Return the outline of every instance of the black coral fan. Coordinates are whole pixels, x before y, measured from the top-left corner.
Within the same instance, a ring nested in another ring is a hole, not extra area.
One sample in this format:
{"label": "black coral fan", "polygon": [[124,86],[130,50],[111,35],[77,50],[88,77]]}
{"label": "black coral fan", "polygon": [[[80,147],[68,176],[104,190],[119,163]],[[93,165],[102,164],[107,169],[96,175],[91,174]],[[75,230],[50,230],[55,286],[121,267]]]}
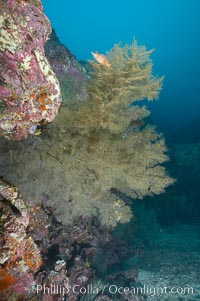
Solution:
{"label": "black coral fan", "polygon": [[[131,210],[120,197],[120,193],[116,196],[112,193],[113,189],[135,198],[141,198],[147,195],[160,194],[169,184],[173,183],[173,179],[166,175],[165,168],[160,165],[168,159],[164,140],[161,135],[157,134],[154,128],[149,125],[145,125],[143,120],[150,112],[143,106],[135,105],[134,102],[145,99],[152,100],[158,97],[163,78],[152,76],[152,62],[150,58],[152,51],[148,51],[142,46],[138,46],[134,39],[132,46],[121,47],[117,45],[107,53],[106,58],[110,63],[106,66],[97,62],[91,61],[91,67],[90,78],[87,85],[88,99],[84,101],[69,106],[66,118],[70,143],[70,153],[73,157],[69,162],[71,173],[68,182],[72,188],[72,202],[79,204],[82,199],[82,210],[78,204],[78,212],[83,215],[98,214],[103,224],[115,226],[119,222],[127,222],[131,216]],[[73,208],[75,216],[77,206],[76,204]]]}

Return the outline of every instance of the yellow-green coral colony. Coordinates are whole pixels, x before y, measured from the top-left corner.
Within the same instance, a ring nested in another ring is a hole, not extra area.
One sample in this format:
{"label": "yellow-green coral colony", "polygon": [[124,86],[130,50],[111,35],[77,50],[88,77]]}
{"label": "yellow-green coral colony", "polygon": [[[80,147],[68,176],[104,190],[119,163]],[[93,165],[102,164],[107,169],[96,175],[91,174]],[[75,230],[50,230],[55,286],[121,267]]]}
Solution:
{"label": "yellow-green coral colony", "polygon": [[[117,44],[105,55],[110,64],[105,65],[95,61],[90,61],[91,67],[90,78],[87,85],[88,99],[82,102],[70,104],[64,113],[66,120],[66,133],[70,136],[64,138],[70,145],[70,152],[67,164],[71,172],[67,180],[72,189],[73,214],[89,215],[98,213],[103,224],[114,226],[119,222],[127,222],[131,217],[130,208],[118,196],[114,196],[111,192],[112,187],[134,198],[141,198],[147,195],[160,194],[169,184],[173,183],[173,179],[168,176],[161,164],[168,160],[164,140],[151,125],[145,125],[143,120],[150,112],[143,106],[134,105],[135,101],[146,99],[151,100],[157,98],[164,78],[152,76],[152,63],[149,56],[153,51],[148,51],[142,46],[138,46],[135,39],[132,45],[121,47]],[[82,200],[82,208],[77,204]]]}

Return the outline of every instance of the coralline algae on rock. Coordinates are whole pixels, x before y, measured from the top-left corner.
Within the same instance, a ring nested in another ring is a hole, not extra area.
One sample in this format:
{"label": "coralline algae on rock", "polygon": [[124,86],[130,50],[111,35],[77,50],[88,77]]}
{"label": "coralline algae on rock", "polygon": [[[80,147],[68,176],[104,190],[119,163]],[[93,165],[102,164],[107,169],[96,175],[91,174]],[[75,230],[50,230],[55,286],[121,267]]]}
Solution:
{"label": "coralline algae on rock", "polygon": [[[2,300],[10,300],[9,298],[12,293],[15,294],[33,293],[34,280],[33,275],[40,268],[42,261],[39,249],[32,238],[27,232],[31,215],[28,206],[28,202],[23,199],[16,188],[0,179],[0,209],[1,213],[0,222],[1,229],[0,238],[1,242],[0,249],[0,293]],[[10,290],[12,286],[12,291]]]}
{"label": "coralline algae on rock", "polygon": [[29,134],[33,134],[38,124],[42,122],[49,122],[53,120],[57,113],[61,103],[61,99],[59,83],[45,56],[44,49],[44,45],[47,40],[51,30],[49,21],[43,13],[40,1],[22,1],[0,0],[1,13],[0,20],[0,135],[16,141],[26,138]]}

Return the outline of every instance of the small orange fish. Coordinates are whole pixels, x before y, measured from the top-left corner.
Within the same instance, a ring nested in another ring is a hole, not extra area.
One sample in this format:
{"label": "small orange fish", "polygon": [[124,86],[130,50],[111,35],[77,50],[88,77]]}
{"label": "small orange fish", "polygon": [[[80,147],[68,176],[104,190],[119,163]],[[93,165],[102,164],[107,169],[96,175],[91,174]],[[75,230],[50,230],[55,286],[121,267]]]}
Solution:
{"label": "small orange fish", "polygon": [[91,52],[92,56],[96,59],[97,62],[107,67],[110,67],[111,65],[106,57],[102,54],[100,54],[96,52]]}

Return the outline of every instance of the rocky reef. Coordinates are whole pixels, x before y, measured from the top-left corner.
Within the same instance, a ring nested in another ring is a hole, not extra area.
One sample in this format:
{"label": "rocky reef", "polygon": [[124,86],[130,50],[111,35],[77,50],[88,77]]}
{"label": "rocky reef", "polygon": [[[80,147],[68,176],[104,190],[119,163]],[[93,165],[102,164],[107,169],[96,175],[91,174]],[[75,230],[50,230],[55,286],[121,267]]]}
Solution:
{"label": "rocky reef", "polygon": [[37,272],[42,264],[42,261],[39,248],[35,243],[32,237],[27,234],[27,228],[31,226],[31,220],[34,216],[28,208],[28,204],[22,197],[15,188],[1,180],[0,183],[0,203],[1,217],[0,224],[1,232],[0,236],[1,240],[0,271],[0,288],[1,300],[6,300],[10,292],[10,287],[12,284],[12,291],[17,294],[32,294],[34,290],[34,273]]}
{"label": "rocky reef", "polygon": [[55,30],[53,28],[49,39],[45,45],[45,53],[48,60],[54,72],[59,80],[61,88],[62,100],[62,105],[65,105],[72,101],[76,100],[74,99],[83,100],[87,95],[85,85],[88,78],[85,68],[79,63],[75,57],[66,46],[62,44],[56,34]]}
{"label": "rocky reef", "polygon": [[[1,180],[0,185],[1,238],[0,275],[0,292],[1,300],[28,300],[57,301],[66,298],[71,301],[82,300],[113,300],[109,296],[109,289],[103,289],[114,282],[119,285],[136,285],[137,271],[133,269],[125,272],[121,271],[120,276],[112,271],[112,267],[119,264],[124,259],[135,253],[135,250],[131,248],[121,239],[115,239],[110,231],[101,228],[97,218],[86,219],[82,218],[75,219],[69,226],[64,226],[57,221],[51,208],[47,206],[45,195],[41,206],[32,204],[31,202],[24,200],[17,189]],[[115,293],[114,300],[122,300],[141,301],[145,300],[143,296],[130,295]],[[103,254],[102,266],[98,268],[100,255]],[[100,280],[103,275],[104,281]]]}
{"label": "rocky reef", "polygon": [[17,141],[27,137],[30,134],[34,134],[39,124],[49,122],[53,120],[57,113],[61,103],[60,87],[58,81],[45,56],[44,49],[44,45],[48,38],[51,30],[49,21],[43,13],[40,1],[24,1],[0,0],[1,11],[0,22],[0,135],[12,140]]}

